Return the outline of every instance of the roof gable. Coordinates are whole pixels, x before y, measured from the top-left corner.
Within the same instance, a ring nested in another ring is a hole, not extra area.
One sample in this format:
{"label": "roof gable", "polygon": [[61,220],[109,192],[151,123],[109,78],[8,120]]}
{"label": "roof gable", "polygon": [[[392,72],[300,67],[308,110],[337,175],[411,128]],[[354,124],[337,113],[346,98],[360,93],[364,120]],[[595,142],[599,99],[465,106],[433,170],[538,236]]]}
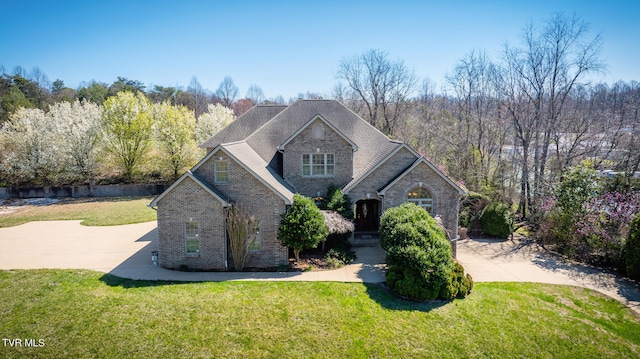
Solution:
{"label": "roof gable", "polygon": [[372,161],[371,166],[359,176],[354,176],[354,179],[346,185],[341,191],[346,194],[352,189],[374,172],[377,169],[389,160],[393,158],[402,148],[407,149],[411,153],[417,158],[421,157],[411,147],[404,143],[400,143],[397,147],[394,148],[380,160],[376,161]]}
{"label": "roof gable", "polygon": [[408,168],[388,184],[378,191],[379,195],[383,196],[388,189],[392,187],[406,175],[414,169],[421,164],[425,164],[461,195],[466,192],[441,171],[435,167],[432,163],[425,158],[421,157],[415,161],[413,165]]}
{"label": "roof gable", "polygon": [[352,146],[352,149],[354,152],[358,150],[358,146],[349,138],[337,128],[330,122],[325,119],[320,113],[314,115],[314,116],[296,131],[287,139],[283,143],[278,146],[277,150],[284,150],[286,145],[290,142],[307,128],[313,123],[317,120],[322,122]]}
{"label": "roof gable", "polygon": [[212,149],[192,170],[194,172],[212,157],[220,150],[230,157],[246,171],[252,175],[268,188],[280,197],[287,204],[292,204],[294,190],[279,176],[269,167],[265,161],[261,159],[249,145],[242,140],[237,142],[221,144]]}
{"label": "roof gable", "polygon": [[154,199],[148,206],[153,207],[157,206],[159,201],[163,198],[169,193],[177,186],[186,179],[189,178],[201,187],[208,193],[222,203],[223,207],[228,207],[230,204],[226,200],[222,198],[223,196],[217,192],[218,191],[206,184],[206,182],[200,179],[190,171],[187,171],[167,189]]}

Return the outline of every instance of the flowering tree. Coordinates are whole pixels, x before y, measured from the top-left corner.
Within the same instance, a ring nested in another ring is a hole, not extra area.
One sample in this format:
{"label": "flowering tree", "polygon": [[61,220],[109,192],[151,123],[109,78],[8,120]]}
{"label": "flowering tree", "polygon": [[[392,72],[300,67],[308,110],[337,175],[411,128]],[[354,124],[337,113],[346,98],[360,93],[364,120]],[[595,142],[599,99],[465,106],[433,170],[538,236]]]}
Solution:
{"label": "flowering tree", "polygon": [[174,106],[166,102],[154,105],[155,121],[155,131],[158,144],[163,154],[162,160],[164,167],[168,168],[172,173],[174,178],[178,177],[180,170],[192,164],[195,156],[195,141],[194,136],[196,121],[193,113],[186,106]]}
{"label": "flowering tree", "polygon": [[61,149],[61,138],[53,118],[40,109],[34,109],[18,108],[10,117],[9,121],[5,123],[0,131],[0,143],[2,147],[0,153],[0,160],[2,164],[3,177],[10,183],[19,184],[29,183],[36,184],[54,184],[58,182],[66,166],[66,154]]}
{"label": "flowering tree", "polygon": [[115,157],[116,163],[121,166],[126,180],[131,181],[133,172],[140,163],[149,150],[151,146],[153,120],[152,105],[143,93],[120,92],[115,96],[109,97],[104,103],[104,110],[101,122],[104,136],[105,150]]}
{"label": "flowering tree", "polygon": [[96,161],[96,154],[99,140],[100,130],[100,122],[102,114],[102,107],[91,102],[75,100],[73,103],[62,101],[51,106],[48,114],[59,135],[58,143],[61,145],[61,149],[69,161],[69,171],[74,175],[83,179],[92,178],[95,173]]}
{"label": "flowering tree", "polygon": [[204,113],[198,118],[196,128],[196,140],[198,144],[201,144],[220,131],[224,127],[234,120],[234,111],[218,103],[214,105],[210,104],[208,106],[207,112]]}
{"label": "flowering tree", "polygon": [[605,192],[584,203],[583,207],[585,215],[576,218],[575,227],[578,235],[582,237],[585,243],[589,243],[593,247],[591,250],[597,250],[604,256],[607,261],[613,262],[619,264],[622,259],[622,250],[625,240],[629,234],[630,223],[640,210],[640,193],[636,192],[629,192],[625,193],[615,192]]}

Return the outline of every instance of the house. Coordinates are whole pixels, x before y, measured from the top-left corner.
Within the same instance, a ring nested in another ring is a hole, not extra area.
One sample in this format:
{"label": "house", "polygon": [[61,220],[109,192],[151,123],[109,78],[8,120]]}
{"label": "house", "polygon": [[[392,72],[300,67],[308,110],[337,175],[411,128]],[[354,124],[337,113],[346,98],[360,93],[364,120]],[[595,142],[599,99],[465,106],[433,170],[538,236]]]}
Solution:
{"label": "house", "polygon": [[280,245],[276,235],[281,217],[297,192],[310,197],[322,196],[332,184],[338,185],[354,202],[356,233],[377,231],[381,214],[385,209],[410,201],[422,206],[435,216],[440,216],[454,247],[457,237],[458,205],[462,189],[407,144],[390,139],[336,100],[299,100],[288,106],[259,105],[252,108],[203,144],[207,151],[206,156],[149,204],[158,209],[159,265],[166,268],[184,268],[208,270],[224,270],[232,268],[225,228],[224,209],[234,203],[260,222],[250,231],[254,242],[246,267],[273,268],[288,263],[288,249]]}

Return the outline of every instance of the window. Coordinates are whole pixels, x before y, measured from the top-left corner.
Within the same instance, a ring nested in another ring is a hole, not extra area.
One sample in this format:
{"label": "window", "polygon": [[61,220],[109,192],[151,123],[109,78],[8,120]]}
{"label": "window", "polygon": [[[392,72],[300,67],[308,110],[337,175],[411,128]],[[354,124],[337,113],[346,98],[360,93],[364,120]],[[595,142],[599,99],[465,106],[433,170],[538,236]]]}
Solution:
{"label": "window", "polygon": [[260,226],[259,222],[260,221],[256,222],[254,227],[249,229],[247,241],[248,251],[251,252],[258,252],[262,250],[262,242]]}
{"label": "window", "polygon": [[335,159],[334,154],[313,153],[315,154],[302,154],[302,176],[335,176]]}
{"label": "window", "polygon": [[199,238],[199,223],[191,221],[185,223],[185,231],[186,253],[192,255],[199,254],[199,247],[200,243]]}
{"label": "window", "polygon": [[427,210],[432,215],[433,203],[432,195],[427,188],[419,186],[414,188],[408,192],[407,197],[408,202],[412,202],[422,207]]}
{"label": "window", "polygon": [[219,183],[225,183],[229,182],[229,162],[225,160],[218,160],[214,161],[214,182]]}

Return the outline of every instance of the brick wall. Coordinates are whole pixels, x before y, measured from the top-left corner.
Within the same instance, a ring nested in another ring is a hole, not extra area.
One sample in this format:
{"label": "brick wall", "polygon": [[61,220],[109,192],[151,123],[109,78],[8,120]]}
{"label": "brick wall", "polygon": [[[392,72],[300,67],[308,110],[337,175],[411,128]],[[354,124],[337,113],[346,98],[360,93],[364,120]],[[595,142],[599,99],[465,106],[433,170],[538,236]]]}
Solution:
{"label": "brick wall", "polygon": [[[159,201],[158,208],[159,265],[164,268],[175,269],[185,266],[191,269],[204,269],[221,270],[225,269],[224,262],[225,258],[224,253],[225,240],[223,208],[221,202],[215,198],[192,179],[187,177]],[[191,221],[199,222],[200,253],[196,255],[186,253],[185,224]]]}
{"label": "brick wall", "polygon": [[407,201],[407,193],[413,188],[421,184],[431,192],[433,200],[433,216],[441,216],[443,224],[449,233],[450,238],[453,239],[457,237],[457,227],[459,203],[459,195],[456,189],[452,187],[438,174],[434,171],[426,163],[421,163],[410,172],[403,177],[390,188],[386,192],[383,201],[383,210],[399,205]]}
{"label": "brick wall", "polygon": [[[351,145],[322,121],[318,119],[308,126],[285,146],[285,150],[283,154],[283,175],[296,189],[300,193],[306,196],[315,197],[319,191],[323,195],[325,194],[329,185],[334,184],[342,187],[352,179],[353,175],[353,150]],[[302,175],[302,154],[307,153],[330,153],[335,155],[335,175],[326,177],[311,177]],[[323,126],[324,130],[324,135],[323,139],[316,139],[313,135],[313,128],[317,125]]]}
{"label": "brick wall", "polygon": [[[282,246],[277,239],[277,231],[280,223],[281,215],[286,209],[284,200],[268,188],[259,180],[226,155],[223,151],[219,151],[197,169],[195,174],[209,183],[225,195],[228,201],[236,203],[246,214],[254,216],[260,220],[261,225],[262,251],[249,256],[246,267],[253,267],[272,268],[288,262],[288,249]],[[222,183],[214,184],[214,160],[221,158],[229,160],[230,179],[228,183]],[[229,253],[229,269],[233,267]]]}
{"label": "brick wall", "polygon": [[352,199],[354,203],[358,200],[367,198],[367,193],[369,193],[371,198],[380,198],[376,195],[378,190],[411,165],[418,158],[406,148],[402,148],[357,185],[348,192],[348,196]]}

